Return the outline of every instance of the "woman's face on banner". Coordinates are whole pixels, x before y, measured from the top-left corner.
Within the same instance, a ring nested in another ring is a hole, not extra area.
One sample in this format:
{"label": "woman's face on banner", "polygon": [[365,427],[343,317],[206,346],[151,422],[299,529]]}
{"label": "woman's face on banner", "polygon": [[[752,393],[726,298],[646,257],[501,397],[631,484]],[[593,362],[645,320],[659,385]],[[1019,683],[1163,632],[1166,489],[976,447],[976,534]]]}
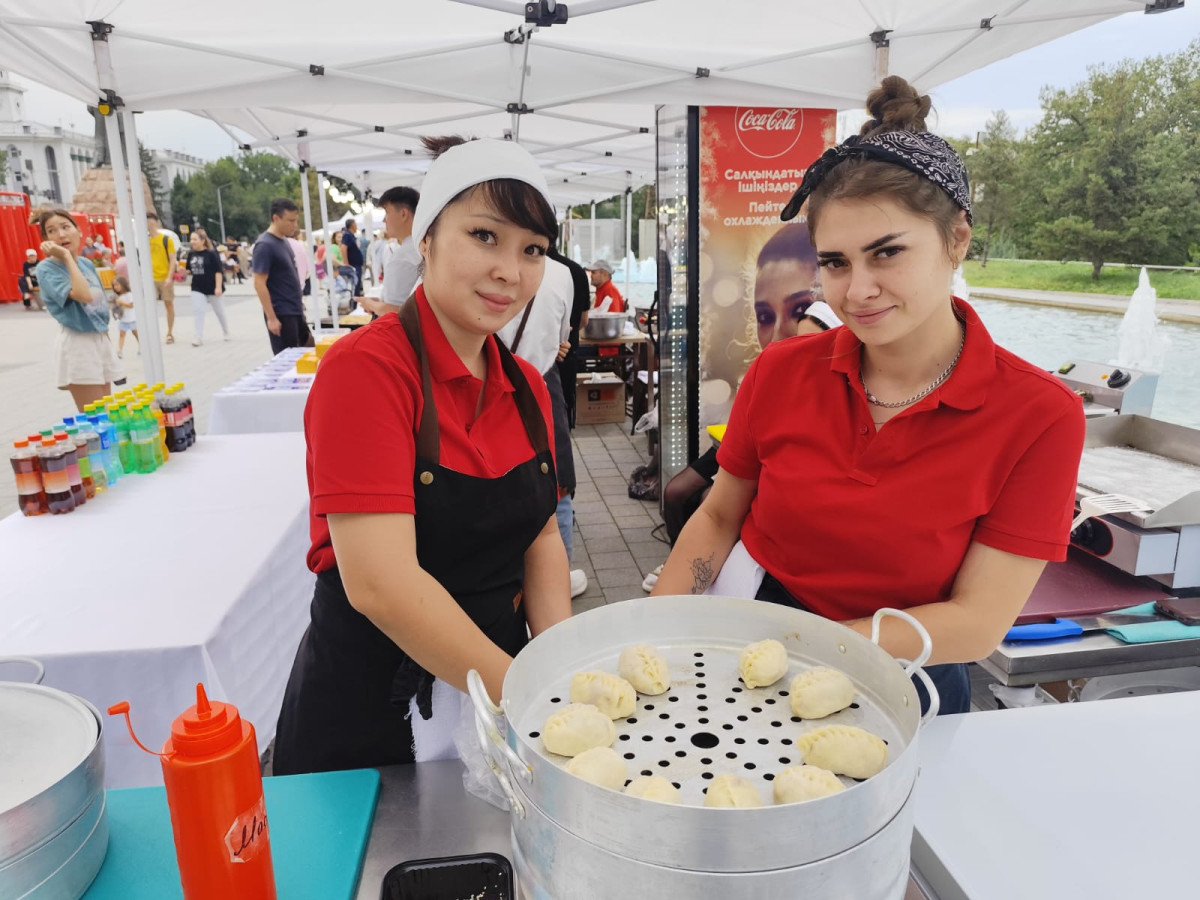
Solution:
{"label": "woman's face on banner", "polygon": [[816,266],[796,259],[777,259],[767,263],[758,269],[754,289],[754,307],[759,345],[764,348],[773,341],[797,335],[797,323],[814,300],[813,287],[816,280]]}

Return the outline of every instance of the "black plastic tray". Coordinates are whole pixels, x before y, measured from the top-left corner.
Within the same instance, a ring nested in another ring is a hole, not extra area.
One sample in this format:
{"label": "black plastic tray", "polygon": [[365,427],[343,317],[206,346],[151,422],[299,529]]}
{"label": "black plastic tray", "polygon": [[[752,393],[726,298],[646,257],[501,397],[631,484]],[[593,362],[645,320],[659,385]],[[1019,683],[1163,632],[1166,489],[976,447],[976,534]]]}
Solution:
{"label": "black plastic tray", "polygon": [[406,861],[392,868],[384,878],[381,896],[382,900],[514,900],[514,884],[511,863],[504,856],[492,853],[477,854]]}

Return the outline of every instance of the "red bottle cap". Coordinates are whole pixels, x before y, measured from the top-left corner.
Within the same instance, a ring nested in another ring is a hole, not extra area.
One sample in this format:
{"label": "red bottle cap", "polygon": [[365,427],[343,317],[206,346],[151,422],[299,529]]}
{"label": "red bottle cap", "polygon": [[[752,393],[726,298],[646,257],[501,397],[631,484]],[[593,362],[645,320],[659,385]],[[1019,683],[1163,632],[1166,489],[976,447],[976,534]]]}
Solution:
{"label": "red bottle cap", "polygon": [[242,721],[237,708],[230,704],[217,701],[209,702],[202,684],[197,683],[197,703],[185,711],[173,721],[171,731],[171,743],[177,755],[193,758],[199,758],[218,754],[238,743],[242,736]]}

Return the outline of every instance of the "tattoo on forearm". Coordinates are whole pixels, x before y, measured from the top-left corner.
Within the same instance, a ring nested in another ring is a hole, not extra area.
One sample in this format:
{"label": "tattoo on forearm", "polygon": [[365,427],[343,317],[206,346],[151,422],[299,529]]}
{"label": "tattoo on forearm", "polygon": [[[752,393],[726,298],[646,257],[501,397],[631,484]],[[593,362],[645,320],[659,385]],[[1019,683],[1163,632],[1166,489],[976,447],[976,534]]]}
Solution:
{"label": "tattoo on forearm", "polygon": [[693,594],[700,593],[707,589],[714,580],[713,563],[714,554],[702,559],[696,558],[691,561],[691,566],[693,577],[693,584],[691,590]]}

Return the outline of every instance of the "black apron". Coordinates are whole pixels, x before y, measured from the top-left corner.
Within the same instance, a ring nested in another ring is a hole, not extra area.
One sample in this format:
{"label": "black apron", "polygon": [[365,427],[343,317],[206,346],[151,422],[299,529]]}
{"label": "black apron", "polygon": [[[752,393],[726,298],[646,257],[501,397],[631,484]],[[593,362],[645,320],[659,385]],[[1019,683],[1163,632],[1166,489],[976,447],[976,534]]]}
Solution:
{"label": "black apron", "polygon": [[[416,303],[408,302],[398,314],[421,365],[423,409],[417,433],[414,482],[417,555],[420,566],[445,588],[474,622],[496,645],[514,657],[529,640],[522,600],[524,554],[555,512],[558,488],[544,418],[522,370],[502,343],[497,341],[502,367],[514,387],[514,399],[536,455],[498,478],[473,477],[439,466],[438,420]],[[379,629],[350,605],[336,567],[319,574],[311,608],[311,623],[301,641],[289,679],[277,727],[273,773],[287,774],[379,766],[413,761],[410,702],[415,696],[422,716],[430,719],[432,678]]]}

